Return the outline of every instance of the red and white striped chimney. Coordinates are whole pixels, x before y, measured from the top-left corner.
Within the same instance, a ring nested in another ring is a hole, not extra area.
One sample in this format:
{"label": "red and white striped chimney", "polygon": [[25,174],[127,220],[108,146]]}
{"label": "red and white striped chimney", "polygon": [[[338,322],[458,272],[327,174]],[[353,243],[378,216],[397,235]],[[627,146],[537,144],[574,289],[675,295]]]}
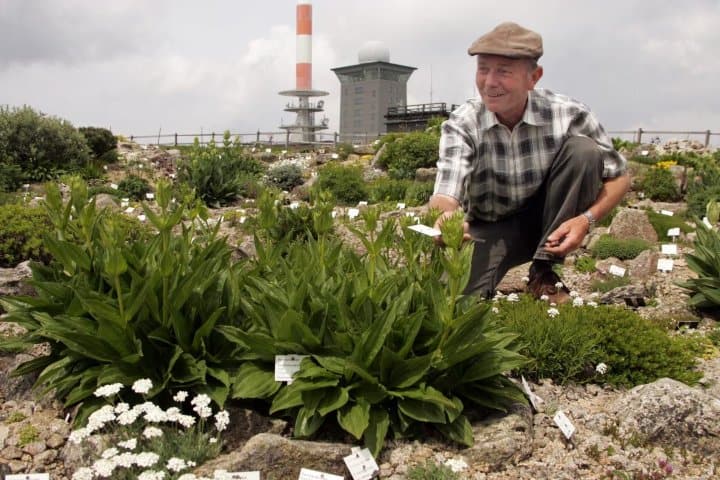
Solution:
{"label": "red and white striped chimney", "polygon": [[297,8],[296,33],[296,90],[312,90],[312,5],[310,0],[298,0]]}

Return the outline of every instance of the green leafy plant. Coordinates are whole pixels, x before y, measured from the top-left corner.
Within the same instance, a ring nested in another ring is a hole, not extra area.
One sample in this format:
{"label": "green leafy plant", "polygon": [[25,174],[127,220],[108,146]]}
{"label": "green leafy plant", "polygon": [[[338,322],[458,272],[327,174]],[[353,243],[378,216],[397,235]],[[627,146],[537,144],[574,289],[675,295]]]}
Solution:
{"label": "green leafy plant", "polygon": [[100,158],[109,151],[116,149],[116,138],[109,129],[97,127],[78,127],[79,132],[83,134],[95,158]]}
{"label": "green leafy plant", "polygon": [[201,146],[197,137],[187,156],[178,161],[178,179],[189,184],[195,191],[197,196],[208,206],[218,207],[232,203],[242,194],[248,177],[259,177],[264,169],[258,161],[244,153],[243,148],[238,139],[231,141],[230,134],[227,130],[224,134],[222,146],[217,146],[213,140],[207,146]]}
{"label": "green leafy plant", "polygon": [[[243,317],[249,321],[238,327],[222,326],[219,331],[236,342],[245,344],[256,359],[240,366],[230,397],[241,399],[264,398],[271,400],[270,413],[284,413],[295,420],[294,435],[301,437],[313,436],[325,423],[334,423],[378,453],[387,435],[418,435],[427,424],[453,440],[469,446],[473,441],[470,424],[462,412],[468,404],[503,410],[511,401],[523,401],[520,393],[501,373],[518,367],[526,360],[507,346],[514,337],[498,329],[488,314],[488,306],[472,296],[460,296],[469,271],[470,248],[462,248],[462,217],[444,223],[444,236],[449,249],[430,256],[426,250],[431,240],[410,232],[400,237],[395,218],[380,224],[378,209],[363,211],[364,231],[350,227],[364,247],[363,256],[342,246],[338,239],[328,236],[329,211],[315,218],[318,238],[296,243],[256,241],[257,263],[248,273],[248,292],[242,305]],[[274,357],[279,354],[306,355],[290,385],[280,387],[274,380]],[[261,206],[260,225],[263,229],[274,222],[276,210]]]}
{"label": "green leafy plant", "polygon": [[694,252],[685,254],[685,258],[690,269],[697,274],[697,278],[691,278],[679,285],[690,290],[691,296],[689,304],[695,307],[704,308],[716,308],[720,306],[720,233],[714,229],[709,229],[702,225],[697,230],[697,237],[694,243]]}
{"label": "green leafy plant", "polygon": [[19,204],[0,205],[0,249],[0,267],[5,268],[12,267],[26,260],[33,260],[47,263],[50,259],[50,254],[43,245],[42,240],[43,236],[52,230],[52,223],[43,209],[38,207],[31,207]]}
{"label": "green leafy plant", "polygon": [[355,204],[359,201],[363,200],[367,200],[368,193],[363,178],[361,168],[341,165],[334,163],[328,163],[319,170],[317,180],[313,187],[317,190],[325,190],[331,193],[338,202],[344,204]]}
{"label": "green leafy plant", "polygon": [[20,188],[23,182],[23,175],[21,167],[19,165],[0,162],[0,192],[13,192]]}
{"label": "green leafy plant", "polygon": [[139,176],[130,174],[118,183],[118,193],[134,200],[144,200],[147,192],[148,194],[152,190],[147,180]]}
{"label": "green leafy plant", "polygon": [[429,132],[414,132],[399,136],[392,141],[387,141],[385,150],[378,160],[378,165],[387,168],[391,178],[404,179],[414,179],[417,168],[435,166],[438,157],[439,135],[433,131]]}
{"label": "green leafy plant", "polygon": [[18,437],[18,447],[22,448],[36,441],[40,438],[40,433],[38,428],[31,424],[27,424],[22,426],[19,432]]}
{"label": "green leafy plant", "polygon": [[20,108],[0,107],[0,161],[7,164],[18,165],[22,170],[27,181],[45,181],[56,177],[60,170],[75,170],[85,165],[90,159],[90,151],[84,137],[68,121],[37,112],[30,107],[26,106]]}
{"label": "green leafy plant", "polygon": [[408,470],[408,480],[459,480],[460,478],[457,473],[453,472],[449,467],[443,465],[439,465],[436,463],[429,460],[422,465],[417,465]]}
{"label": "green leafy plant", "polygon": [[620,276],[611,275],[611,276],[595,279],[591,282],[590,289],[594,292],[606,293],[616,288],[628,285],[630,284],[630,279],[628,276],[618,277]]}
{"label": "green leafy plant", "polygon": [[672,238],[668,237],[667,233],[670,228],[679,228],[684,233],[688,233],[695,230],[685,222],[684,215],[681,214],[670,216],[662,214],[649,209],[646,211],[649,221],[653,227],[661,241],[672,241]]}
{"label": "green leafy plant", "polygon": [[647,170],[640,184],[640,188],[645,192],[646,196],[655,201],[667,201],[671,202],[679,200],[682,197],[673,175],[669,169],[655,167]]}
{"label": "green leafy plant", "polygon": [[586,256],[578,257],[575,262],[574,266],[577,271],[581,273],[591,273],[595,272],[596,268],[596,260],[592,257]]}
{"label": "green leafy plant", "polygon": [[406,203],[411,206],[417,206],[426,204],[432,195],[434,190],[434,182],[421,182],[415,181],[408,187],[405,198]]}
{"label": "green leafy plant", "polygon": [[290,191],[294,188],[303,184],[304,181],[302,169],[297,165],[293,164],[285,164],[271,167],[267,173],[267,181],[270,185],[283,191]]}
{"label": "green leafy plant", "polygon": [[598,240],[591,250],[594,257],[601,259],[612,257],[622,260],[632,259],[638,256],[641,252],[650,248],[652,246],[647,242],[640,239],[618,239],[604,233]]}
{"label": "green leafy plant", "polygon": [[411,183],[407,180],[398,180],[385,177],[381,177],[372,182],[369,187],[369,197],[373,202],[394,201],[403,201],[405,198],[406,192]]}

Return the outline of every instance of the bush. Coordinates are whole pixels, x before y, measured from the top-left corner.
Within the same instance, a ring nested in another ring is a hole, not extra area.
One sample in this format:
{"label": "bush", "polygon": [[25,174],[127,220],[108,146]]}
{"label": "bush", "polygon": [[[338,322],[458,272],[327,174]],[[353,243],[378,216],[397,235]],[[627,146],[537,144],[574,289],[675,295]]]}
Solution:
{"label": "bush", "polygon": [[348,205],[353,205],[360,201],[367,199],[368,195],[361,167],[345,166],[334,163],[328,163],[319,170],[317,180],[314,186],[316,190],[325,190],[331,193],[336,200],[340,203]]}
{"label": "bush", "polygon": [[41,207],[30,207],[19,204],[0,205],[0,247],[0,267],[4,268],[13,267],[26,260],[33,260],[47,263],[51,258],[42,241],[43,236],[51,231],[52,226],[48,217]]}
{"label": "bush", "polygon": [[63,170],[73,171],[87,164],[90,158],[90,150],[83,136],[67,121],[39,113],[27,106],[20,108],[0,108],[0,162],[20,166],[26,179],[33,181],[44,181],[54,178]]}
{"label": "bush", "polygon": [[634,259],[643,251],[648,249],[652,246],[647,242],[640,239],[617,239],[608,234],[604,234],[598,240],[591,250],[594,257],[601,259],[612,257],[622,260]]}
{"label": "bush", "polygon": [[720,232],[700,226],[697,230],[697,237],[694,243],[694,253],[685,255],[689,268],[697,274],[697,278],[689,279],[680,285],[690,290],[692,296],[689,301],[690,306],[702,308],[720,308]]}
{"label": "bush", "polygon": [[600,279],[596,279],[591,282],[590,289],[594,292],[606,293],[616,288],[624,286],[630,284],[630,278],[627,276],[620,277],[618,276],[612,275],[608,277]]}
{"label": "bush", "polygon": [[406,192],[411,182],[407,180],[398,180],[385,177],[380,177],[370,184],[369,189],[370,190],[369,197],[372,202],[395,201],[404,201],[406,194]]}
{"label": "bush", "polygon": [[145,200],[145,195],[152,190],[147,180],[136,175],[129,175],[118,183],[118,192],[121,196],[125,196],[138,201]]}
{"label": "bush", "polygon": [[644,177],[640,183],[640,187],[649,198],[655,201],[662,201],[673,202],[682,198],[674,177],[671,171],[666,168],[650,168],[646,172]]}
{"label": "bush", "polygon": [[247,184],[248,177],[259,177],[264,168],[258,161],[244,153],[242,146],[237,139],[231,143],[229,131],[224,133],[223,144],[218,148],[213,141],[206,146],[201,146],[197,138],[186,156],[178,162],[178,179],[189,184],[196,191],[196,195],[208,206],[218,207],[232,203],[243,193],[243,189]]}
{"label": "bush", "polygon": [[574,265],[576,270],[581,273],[591,273],[595,272],[596,268],[596,262],[594,258],[587,256],[577,258]]}
{"label": "bush", "polygon": [[294,188],[304,183],[303,172],[301,168],[297,165],[291,164],[285,164],[276,166],[270,168],[267,173],[267,182],[272,186],[277,188],[282,191],[290,191]]}
{"label": "bush", "polygon": [[706,214],[706,204],[712,200],[720,201],[720,184],[714,185],[705,185],[701,183],[698,183],[691,186],[688,191],[687,197],[688,215],[692,218],[701,218]]}
{"label": "bush", "polygon": [[670,216],[659,213],[649,209],[646,211],[649,221],[656,232],[660,241],[672,241],[671,237],[667,237],[667,233],[670,228],[679,228],[682,232],[687,233],[692,232],[694,229],[686,223],[682,215],[676,215]]}
{"label": "bush", "polygon": [[403,179],[414,179],[417,168],[435,166],[438,158],[439,142],[439,136],[433,133],[419,132],[413,132],[396,138],[394,141],[386,143],[386,148],[378,160],[378,165],[387,168],[390,178]]}
{"label": "bush", "polygon": [[434,190],[434,182],[414,182],[408,187],[405,199],[406,203],[411,206],[417,206],[426,204],[432,195]]}
{"label": "bush", "polygon": [[23,177],[22,170],[19,165],[0,162],[0,192],[13,192],[19,189],[23,182]]}
{"label": "bush", "polygon": [[424,465],[416,465],[408,470],[408,480],[459,480],[460,478],[458,474],[454,472],[448,467],[444,465],[440,465],[429,460],[427,460]]}
{"label": "bush", "polygon": [[336,147],[334,152],[338,154],[338,161],[345,161],[350,154],[354,153],[354,146],[349,143],[338,143]]}
{"label": "bush", "polygon": [[[695,370],[696,362],[684,339],[671,337],[663,329],[632,311],[611,306],[574,306],[567,304],[557,307],[558,315],[553,316],[548,313],[548,304],[524,297],[518,302],[500,302],[498,315],[503,323],[519,335],[518,341],[523,347],[520,352],[533,359],[530,363],[519,369],[519,373],[535,379],[548,377],[560,383],[570,381],[586,382],[591,381],[627,387],[652,382],[663,377],[669,377],[690,385],[695,384],[702,374]],[[600,363],[606,364],[609,370],[604,376],[594,369]]]}
{"label": "bush", "polygon": [[110,130],[104,128],[92,127],[81,127],[78,129],[83,135],[95,158],[100,158],[105,154],[116,149],[117,142],[116,139]]}

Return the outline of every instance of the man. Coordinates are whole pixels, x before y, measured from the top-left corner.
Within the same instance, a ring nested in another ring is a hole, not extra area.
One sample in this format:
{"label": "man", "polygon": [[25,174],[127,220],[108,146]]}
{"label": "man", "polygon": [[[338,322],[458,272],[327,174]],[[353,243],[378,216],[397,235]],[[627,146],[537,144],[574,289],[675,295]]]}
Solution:
{"label": "man", "polygon": [[[567,301],[569,292],[552,269],[553,264],[563,262],[565,256],[579,246],[594,223],[620,202],[630,185],[626,169],[626,160],[614,150],[611,141],[589,108],[578,101],[535,87],[544,71],[536,62],[543,53],[542,40],[539,34],[507,21],[476,40],[467,51],[477,58],[476,85],[480,95],[457,108],[442,126],[437,174],[434,191],[428,205],[442,211],[435,224],[436,228],[459,208],[465,211],[466,238],[475,241],[470,277],[465,293],[478,292],[487,298],[493,294],[496,286],[510,268],[532,260],[527,290],[537,298],[546,295],[557,304]],[[436,237],[436,243],[442,244],[442,238]]]}

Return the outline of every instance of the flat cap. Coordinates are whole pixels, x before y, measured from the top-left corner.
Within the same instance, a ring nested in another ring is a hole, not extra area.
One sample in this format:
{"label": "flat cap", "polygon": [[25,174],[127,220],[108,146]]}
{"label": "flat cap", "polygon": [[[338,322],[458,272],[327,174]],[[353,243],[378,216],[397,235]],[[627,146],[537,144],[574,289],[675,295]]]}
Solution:
{"label": "flat cap", "polygon": [[504,56],[514,58],[528,58],[537,59],[542,56],[543,52],[542,37],[537,33],[512,22],[504,22],[497,26],[491,31],[480,37],[472,43],[468,50],[469,55],[487,54]]}

